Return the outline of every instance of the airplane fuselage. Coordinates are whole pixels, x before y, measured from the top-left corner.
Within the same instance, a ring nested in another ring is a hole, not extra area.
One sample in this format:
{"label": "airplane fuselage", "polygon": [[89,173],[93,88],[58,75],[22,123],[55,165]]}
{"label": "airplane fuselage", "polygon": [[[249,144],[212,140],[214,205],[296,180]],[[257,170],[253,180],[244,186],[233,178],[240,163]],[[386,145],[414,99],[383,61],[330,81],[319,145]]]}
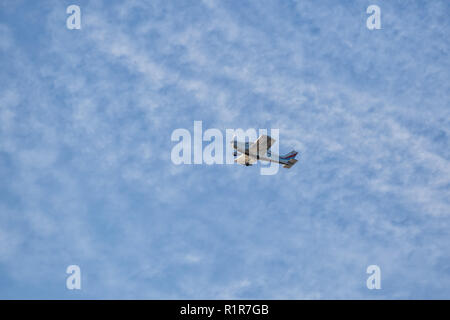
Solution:
{"label": "airplane fuselage", "polygon": [[250,149],[250,144],[247,142],[242,142],[234,141],[232,144],[234,149],[239,152],[248,156],[255,159],[283,164],[287,164],[287,162],[280,160],[280,158],[278,154],[274,154],[269,151],[267,152],[261,153],[251,152]]}

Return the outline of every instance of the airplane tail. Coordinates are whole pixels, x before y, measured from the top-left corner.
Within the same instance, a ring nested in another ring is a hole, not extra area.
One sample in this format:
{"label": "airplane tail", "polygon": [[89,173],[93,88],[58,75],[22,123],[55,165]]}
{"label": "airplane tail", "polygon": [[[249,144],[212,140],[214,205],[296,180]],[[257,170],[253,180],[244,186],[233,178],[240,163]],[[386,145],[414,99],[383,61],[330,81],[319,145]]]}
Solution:
{"label": "airplane tail", "polygon": [[286,168],[291,168],[294,164],[298,162],[299,161],[294,158],[297,156],[298,152],[297,152],[294,150],[283,156],[280,156],[280,161],[284,164],[283,167]]}

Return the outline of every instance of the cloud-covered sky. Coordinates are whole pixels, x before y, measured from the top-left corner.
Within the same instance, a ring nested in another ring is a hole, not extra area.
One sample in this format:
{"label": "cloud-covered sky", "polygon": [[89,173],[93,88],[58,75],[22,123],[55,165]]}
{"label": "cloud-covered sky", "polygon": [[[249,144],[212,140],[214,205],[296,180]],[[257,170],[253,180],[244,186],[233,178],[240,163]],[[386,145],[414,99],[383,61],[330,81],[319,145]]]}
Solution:
{"label": "cloud-covered sky", "polygon": [[[40,1],[0,0],[0,298],[123,299],[214,299],[218,298],[255,299],[386,299],[450,298],[450,78],[448,1],[302,1],[210,1]],[[203,120],[203,128],[280,128],[280,152],[300,151],[300,161],[292,168],[271,176],[261,176],[259,166],[217,165],[174,165],[170,160],[172,131],[180,127],[193,131],[194,120]],[[66,290],[67,265],[80,265],[82,276],[82,290]],[[66,8],[73,3],[81,7],[81,30],[66,29]],[[381,266],[381,290],[366,289],[366,267],[373,264]],[[381,6],[381,30],[366,29],[366,8],[372,4]]]}

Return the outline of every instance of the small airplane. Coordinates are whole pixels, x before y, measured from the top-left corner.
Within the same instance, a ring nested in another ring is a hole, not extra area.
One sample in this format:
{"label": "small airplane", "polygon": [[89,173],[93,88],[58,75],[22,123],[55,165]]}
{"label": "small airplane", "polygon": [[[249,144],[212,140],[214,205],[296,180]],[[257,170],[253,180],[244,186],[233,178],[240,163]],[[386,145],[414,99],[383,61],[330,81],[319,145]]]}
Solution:
{"label": "small airplane", "polygon": [[282,156],[276,154],[272,154],[269,150],[276,140],[266,135],[261,135],[256,141],[252,143],[246,142],[238,142],[235,136],[230,143],[235,150],[233,154],[236,158],[238,156],[238,152],[242,154],[239,157],[235,159],[235,162],[246,166],[250,166],[257,162],[257,160],[261,160],[271,162],[279,163],[285,168],[290,168],[297,162],[299,162],[295,158],[298,153],[294,150]]}

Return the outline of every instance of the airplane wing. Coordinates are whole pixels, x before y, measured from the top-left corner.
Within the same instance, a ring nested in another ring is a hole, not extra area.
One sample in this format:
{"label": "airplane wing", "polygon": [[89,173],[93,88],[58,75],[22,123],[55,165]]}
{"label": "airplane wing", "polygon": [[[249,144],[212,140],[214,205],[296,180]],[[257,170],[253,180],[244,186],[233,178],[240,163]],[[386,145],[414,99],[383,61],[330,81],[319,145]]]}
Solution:
{"label": "airplane wing", "polygon": [[251,165],[255,163],[256,161],[256,159],[252,157],[248,157],[250,156],[243,154],[234,160],[236,161],[234,162],[244,165]]}
{"label": "airplane wing", "polygon": [[266,135],[262,135],[249,147],[249,152],[253,154],[265,154],[271,147],[276,141],[276,140]]}

